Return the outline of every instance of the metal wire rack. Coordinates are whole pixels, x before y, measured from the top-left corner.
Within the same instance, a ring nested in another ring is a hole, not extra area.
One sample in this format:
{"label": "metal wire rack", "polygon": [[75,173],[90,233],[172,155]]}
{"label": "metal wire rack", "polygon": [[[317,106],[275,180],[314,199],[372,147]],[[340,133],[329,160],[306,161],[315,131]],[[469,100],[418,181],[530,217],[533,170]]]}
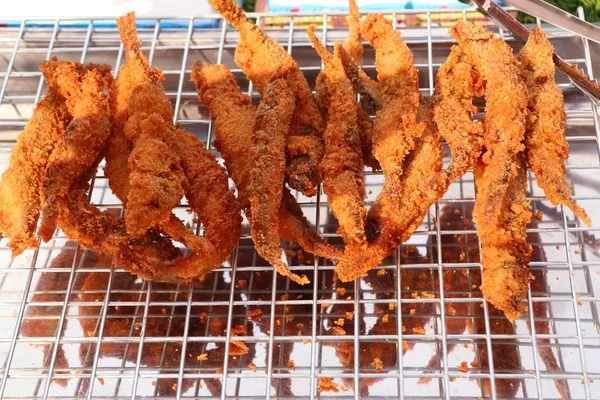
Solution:
{"label": "metal wire rack", "polygon": [[[191,397],[224,398],[316,398],[332,396],[347,398],[600,398],[600,271],[599,210],[600,128],[597,109],[560,74],[566,103],[571,156],[567,165],[576,200],[592,214],[594,228],[583,228],[568,210],[551,206],[530,175],[529,198],[536,215],[528,234],[534,250],[531,268],[535,277],[528,300],[532,315],[511,325],[481,298],[477,240],[471,218],[474,199],[473,179],[470,174],[452,186],[442,201],[434,205],[413,237],[367,277],[348,284],[334,281],[333,265],[288,246],[286,251],[291,269],[307,274],[312,284],[301,287],[277,275],[255,252],[247,229],[230,260],[203,281],[187,285],[150,284],[127,274],[108,258],[80,248],[60,231],[51,241],[12,260],[4,238],[0,247],[0,398],[170,398]],[[6,166],[10,149],[45,87],[36,65],[51,55],[74,60],[112,63],[117,71],[124,58],[116,29],[103,25],[115,18],[93,20],[22,20],[17,27],[0,27],[0,118],[1,162]],[[193,60],[225,63],[233,70],[242,88],[257,98],[252,87],[232,61],[238,32],[224,24],[215,29],[197,29],[194,22],[219,16],[152,21],[139,31],[151,62],[165,71],[165,90],[174,103],[176,121],[210,145],[211,117],[199,102],[188,78]],[[410,11],[406,14],[423,17],[426,27],[401,29],[420,71],[421,89],[427,97],[432,93],[435,71],[446,58],[453,40],[435,21],[449,10]],[[320,60],[311,48],[303,28],[294,26],[296,15],[290,15],[287,27],[268,31],[293,54],[312,85],[321,67]],[[592,60],[599,52],[582,39],[544,24],[559,55],[592,73]],[[341,243],[324,194],[311,198],[297,196],[307,217],[331,243]],[[93,184],[91,202],[118,213],[121,205],[110,191],[100,168]],[[366,171],[367,199],[372,202],[381,186],[382,176]],[[328,44],[346,36],[346,31],[323,23],[321,34]],[[332,378],[339,392],[320,390],[319,379]],[[373,52],[367,48],[364,69],[374,76]],[[182,206],[176,212],[197,230],[195,219]],[[493,28],[514,46],[515,42],[502,29]],[[325,22],[332,15],[317,15]],[[258,23],[266,16],[256,13]]]}

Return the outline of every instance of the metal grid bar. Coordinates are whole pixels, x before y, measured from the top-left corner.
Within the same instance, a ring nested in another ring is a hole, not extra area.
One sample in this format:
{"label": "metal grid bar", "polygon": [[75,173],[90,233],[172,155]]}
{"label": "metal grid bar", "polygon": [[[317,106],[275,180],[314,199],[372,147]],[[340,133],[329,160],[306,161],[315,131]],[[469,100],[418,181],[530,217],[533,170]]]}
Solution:
{"label": "metal grid bar", "polygon": [[[73,259],[63,265],[55,262],[66,249],[64,233],[58,232],[53,241],[9,263],[7,250],[0,247],[0,306],[10,311],[0,311],[0,397],[13,398],[135,398],[139,396],[230,398],[269,397],[319,398],[334,395],[353,399],[397,396],[401,398],[447,398],[482,397],[559,398],[555,381],[564,380],[569,397],[591,399],[600,396],[598,360],[600,332],[598,317],[600,257],[597,224],[592,229],[575,226],[572,214],[554,210],[532,183],[528,197],[536,210],[544,210],[544,219],[528,231],[547,255],[530,263],[533,269],[543,271],[545,290],[531,292],[527,300],[531,308],[542,304],[547,310],[544,332],[536,331],[540,316],[517,322],[510,331],[497,331],[496,324],[502,319],[493,313],[477,291],[452,287],[446,280],[448,272],[465,272],[469,287],[477,282],[480,265],[470,252],[461,260],[445,260],[447,250],[477,245],[472,227],[443,226],[448,209],[457,207],[466,219],[474,200],[472,177],[465,176],[435,205],[411,240],[379,268],[393,278],[386,284],[379,284],[377,270],[347,288],[353,291],[350,299],[334,295],[333,266],[320,258],[302,260],[296,255],[289,257],[291,271],[312,273],[312,286],[303,289],[272,273],[272,269],[257,257],[246,230],[228,266],[217,269],[207,282],[187,286],[146,284],[133,280],[124,288],[120,282],[127,277],[116,265],[95,265],[88,260],[90,252],[74,251]],[[0,139],[8,151],[31,111],[24,104],[38,102],[44,83],[36,67],[43,57],[81,52],[81,61],[116,54],[115,72],[122,61],[123,50],[114,31],[98,28],[90,20],[86,29],[65,27],[66,19],[50,20],[50,29],[29,27],[23,20],[18,29],[0,29]],[[204,59],[229,66],[255,101],[258,95],[231,60],[238,36],[224,24],[217,30],[198,30],[193,25],[199,17],[180,19],[181,29],[163,28],[160,18],[152,29],[139,29],[150,61],[165,71],[165,88],[176,109],[175,120],[196,133],[210,146],[213,127],[208,112],[198,105],[193,87],[187,83],[188,59]],[[574,181],[575,195],[590,212],[594,201],[600,200],[596,172],[600,165],[600,131],[597,111],[565,81],[558,83],[567,100],[568,139],[573,151],[567,168]],[[425,96],[432,95],[435,72],[443,62],[452,41],[433,21],[448,10],[423,13],[423,28],[411,29],[400,27],[424,79],[420,89]],[[293,14],[283,28],[271,31],[298,61],[311,83],[323,66],[298,24],[305,15]],[[587,42],[555,28],[545,26],[564,58],[585,66],[592,74],[592,53]],[[334,243],[340,243],[325,197],[319,193],[315,199],[297,198],[319,233]],[[120,203],[111,195],[101,172],[93,184],[91,199],[102,207],[120,209]],[[236,359],[230,353],[232,327],[243,323],[250,328],[246,337],[235,337],[251,347],[251,354]],[[322,40],[327,45],[344,37],[346,32],[331,23],[339,12],[316,16],[323,19]],[[362,353],[390,352],[387,343],[394,343],[396,352],[380,374],[375,372]],[[413,290],[404,288],[420,273],[426,273],[432,299],[411,297]],[[332,336],[329,328],[345,309],[355,312],[346,336]],[[332,378],[349,389],[336,394],[318,390],[319,378]],[[404,324],[422,317],[430,326],[425,333],[403,332]],[[500,346],[518,359],[509,367],[490,356]],[[394,304],[396,322],[382,330],[380,311]],[[371,202],[381,183],[379,174],[365,173]],[[263,322],[247,321],[246,310],[269,306]],[[549,347],[557,359],[558,370],[549,369],[540,351]],[[463,373],[455,367],[469,356],[480,364]],[[104,284],[92,291],[84,285],[101,276]],[[374,73],[373,57],[366,51],[365,71]],[[198,353],[211,355],[209,361],[190,364]],[[463,333],[447,327],[462,319],[466,327]],[[403,259],[414,245],[420,259]],[[445,242],[454,237],[465,237],[465,243],[449,245]],[[505,393],[506,381],[518,387],[515,393]],[[198,323],[200,309],[207,313],[207,321]],[[248,282],[247,288],[235,288],[240,278]],[[459,305],[465,314],[453,315],[449,312]],[[252,361],[259,365],[257,373],[246,367]],[[297,370],[288,369],[287,362],[296,359]],[[427,366],[428,353],[434,354],[436,362]],[[93,292],[103,297],[101,303],[91,300]],[[63,282],[50,290],[44,285],[56,281]],[[405,341],[419,350],[403,350]],[[415,384],[422,378],[432,379],[430,384]],[[412,308],[428,307],[422,316]],[[483,319],[483,331],[472,330]],[[489,367],[480,367],[487,353]],[[592,142],[597,154],[586,150]],[[405,13],[418,18],[418,10]],[[296,323],[308,328],[295,330]],[[32,365],[22,362],[31,356]],[[47,323],[51,331],[40,330]],[[87,337],[86,326],[94,335]]]}

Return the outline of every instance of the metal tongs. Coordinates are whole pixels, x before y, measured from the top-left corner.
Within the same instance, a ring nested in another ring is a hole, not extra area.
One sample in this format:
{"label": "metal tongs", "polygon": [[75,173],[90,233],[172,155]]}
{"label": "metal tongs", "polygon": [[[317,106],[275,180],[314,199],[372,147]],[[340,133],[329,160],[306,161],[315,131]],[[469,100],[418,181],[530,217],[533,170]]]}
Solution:
{"label": "metal tongs", "polygon": [[[462,2],[475,4],[482,13],[511,32],[515,38],[524,43],[527,41],[530,31],[510,14],[492,0],[459,0]],[[554,52],[553,57],[554,64],[565,73],[570,79],[574,86],[578,88],[591,99],[596,106],[600,106],[600,86],[584,72],[573,65],[566,62]]]}

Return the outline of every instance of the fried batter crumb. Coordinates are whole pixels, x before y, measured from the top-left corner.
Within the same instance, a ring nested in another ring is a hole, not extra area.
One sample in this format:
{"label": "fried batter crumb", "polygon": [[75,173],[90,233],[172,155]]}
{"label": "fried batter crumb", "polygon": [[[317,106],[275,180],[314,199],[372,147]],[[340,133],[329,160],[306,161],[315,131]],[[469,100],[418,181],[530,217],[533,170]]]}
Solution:
{"label": "fried batter crumb", "polygon": [[247,281],[242,279],[241,279],[237,281],[236,288],[239,289],[243,289],[247,287]]}
{"label": "fried batter crumb", "polygon": [[536,211],[534,215],[537,220],[540,221],[542,220],[543,216],[543,212],[541,211]]}
{"label": "fried batter crumb", "polygon": [[410,315],[414,315],[416,313],[416,309],[413,308],[409,310],[410,314]]}
{"label": "fried batter crumb", "polygon": [[306,344],[311,342],[311,339],[305,339],[304,341],[303,339],[303,344]]}
{"label": "fried batter crumb", "polygon": [[156,386],[157,385],[157,381],[153,380],[151,383],[152,386]]}
{"label": "fried batter crumb", "polygon": [[448,314],[452,315],[456,315],[456,309],[452,306],[448,306],[447,309]]}
{"label": "fried batter crumb", "polygon": [[203,322],[205,322],[207,319],[207,314],[206,312],[202,312],[200,316],[200,320]]}
{"label": "fried batter crumb", "polygon": [[477,368],[479,365],[477,360],[473,360],[470,364],[473,368]]}
{"label": "fried batter crumb", "polygon": [[99,382],[102,386],[103,386],[105,382],[104,379],[104,378],[99,377],[97,378]]}
{"label": "fried batter crumb", "polygon": [[340,388],[342,391],[348,391],[349,389],[345,386],[342,385]]}
{"label": "fried batter crumb", "polygon": [[295,361],[290,359],[288,363],[288,368],[289,368],[293,370],[297,369],[296,368],[296,366]]}
{"label": "fried batter crumb", "polygon": [[334,334],[334,335],[338,335],[341,336],[346,335],[346,331],[342,328],[338,326],[334,326],[333,325],[332,330]]}
{"label": "fried batter crumb", "polygon": [[198,354],[197,359],[199,361],[203,361],[208,360],[208,354],[204,353],[199,355]]}
{"label": "fried batter crumb", "polygon": [[282,294],[284,295],[280,295],[282,296],[280,297],[282,301],[286,301],[289,300],[289,294]]}
{"label": "fried batter crumb", "polygon": [[177,391],[177,387],[178,387],[177,383],[174,383],[172,386],[172,390],[175,391]]}
{"label": "fried batter crumb", "polygon": [[396,303],[392,303],[394,302],[388,304],[388,306],[389,310],[393,311],[396,307]]}
{"label": "fried batter crumb", "polygon": [[389,320],[389,314],[386,313],[382,318],[382,320],[381,318],[382,323],[387,323]]}
{"label": "fried batter crumb", "polygon": [[409,349],[409,345],[407,341],[405,340],[403,340],[402,343],[402,349],[403,351],[407,351]]}
{"label": "fried batter crumb", "polygon": [[224,370],[223,371],[223,367],[221,367],[217,369],[215,373],[218,374],[222,374]]}
{"label": "fried batter crumb", "polygon": [[339,326],[344,326],[345,321],[344,318],[338,318],[334,323]]}
{"label": "fried batter crumb", "polygon": [[423,335],[427,332],[426,331],[423,327],[413,327],[412,331],[413,331],[414,334],[419,334]]}
{"label": "fried batter crumb", "polygon": [[304,296],[301,294],[300,294],[296,296],[296,299],[302,299]]}
{"label": "fried batter crumb", "polygon": [[165,309],[164,306],[161,310],[161,313],[164,315],[168,314],[167,313],[166,307]]}
{"label": "fried batter crumb", "polygon": [[384,276],[386,274],[386,270],[382,268],[377,271],[377,276]]}
{"label": "fried batter crumb", "polygon": [[383,363],[380,359],[376,357],[376,359],[375,357],[370,365],[374,368],[375,368],[376,372],[381,372],[383,369]]}
{"label": "fried batter crumb", "polygon": [[90,337],[94,337],[94,331],[92,331],[88,330],[87,332],[87,336]]}
{"label": "fried batter crumb", "polygon": [[347,312],[345,313],[346,319],[353,320],[354,316],[354,312]]}
{"label": "fried batter crumb", "polygon": [[249,365],[248,363],[248,366],[251,370],[255,372],[257,371],[257,367],[254,363],[250,363]]}
{"label": "fried batter crumb", "polygon": [[349,300],[348,301],[353,299],[351,298],[353,297],[349,296],[345,298],[347,299],[345,300]]}
{"label": "fried batter crumb", "polygon": [[322,303],[321,305],[321,309],[323,309],[327,308],[331,306],[333,306],[333,304],[331,303]]}
{"label": "fried batter crumb", "polygon": [[464,373],[468,372],[468,366],[466,361],[462,361],[460,365],[457,368],[459,371]]}
{"label": "fried batter crumb", "polygon": [[261,320],[263,312],[262,309],[258,308],[256,309],[247,311],[247,313],[246,314],[248,319],[253,320]]}
{"label": "fried batter crumb", "polygon": [[318,385],[319,391],[326,392],[331,391],[335,392],[339,392],[339,387],[337,383],[333,382],[333,378],[328,378],[321,377],[318,381]]}
{"label": "fried batter crumb", "polygon": [[341,297],[342,297],[346,294],[347,290],[343,287],[338,287],[336,290],[337,295]]}

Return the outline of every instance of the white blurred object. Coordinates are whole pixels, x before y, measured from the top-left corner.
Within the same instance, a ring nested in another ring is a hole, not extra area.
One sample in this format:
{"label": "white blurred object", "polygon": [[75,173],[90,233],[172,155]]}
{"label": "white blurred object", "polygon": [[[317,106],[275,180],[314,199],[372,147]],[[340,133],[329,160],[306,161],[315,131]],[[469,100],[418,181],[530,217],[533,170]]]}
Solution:
{"label": "white blurred object", "polygon": [[194,16],[208,14],[213,12],[207,0],[177,0],[173,1],[153,0],[100,0],[92,1],[70,0],[20,0],[12,2],[9,7],[3,7],[2,14],[6,16],[23,18],[34,17],[89,17],[116,16],[124,14],[130,11],[135,11],[138,16]]}

